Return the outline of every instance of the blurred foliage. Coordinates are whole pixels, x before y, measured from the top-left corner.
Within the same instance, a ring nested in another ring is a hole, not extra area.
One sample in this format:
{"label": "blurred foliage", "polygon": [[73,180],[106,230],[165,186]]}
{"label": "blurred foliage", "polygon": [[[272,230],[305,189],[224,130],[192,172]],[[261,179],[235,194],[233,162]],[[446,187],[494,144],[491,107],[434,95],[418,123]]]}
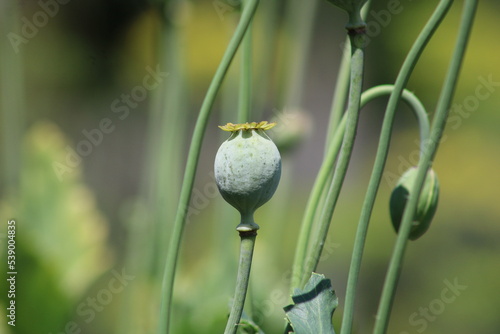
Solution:
{"label": "blurred foliage", "polygon": [[[74,172],[64,176],[64,183],[59,179],[54,167],[54,162],[65,161],[67,142],[57,127],[50,123],[41,123],[27,132],[23,146],[23,168],[20,174],[20,183],[19,196],[4,199],[2,203],[2,212],[7,217],[13,217],[16,221],[16,297],[17,314],[16,327],[11,328],[12,333],[32,333],[34,329],[46,333],[62,329],[71,318],[76,303],[85,293],[94,280],[109,266],[111,258],[106,245],[107,231],[106,222],[97,209],[94,197],[88,188],[82,183],[80,169],[76,166]],[[1,283],[1,291],[7,291],[4,278]],[[7,301],[3,292],[0,299],[4,305]]]}

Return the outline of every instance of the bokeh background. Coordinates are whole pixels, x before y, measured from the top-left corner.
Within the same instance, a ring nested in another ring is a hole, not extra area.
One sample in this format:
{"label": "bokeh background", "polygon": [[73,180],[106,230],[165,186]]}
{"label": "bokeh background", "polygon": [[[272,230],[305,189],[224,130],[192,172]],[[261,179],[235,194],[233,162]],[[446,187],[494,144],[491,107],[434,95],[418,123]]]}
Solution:
{"label": "bokeh background", "polygon": [[[0,5],[1,146],[0,219],[1,289],[0,298],[0,333],[151,333],[157,324],[161,274],[190,138],[201,102],[237,22],[240,4],[236,0],[118,1],[2,1]],[[448,126],[434,165],[442,187],[439,208],[428,234],[409,244],[388,333],[500,333],[500,221],[499,130],[500,80],[499,1],[483,0],[480,4],[450,115]],[[300,220],[323,155],[331,101],[342,54],[346,16],[325,1],[262,1],[255,19],[253,33],[253,120],[277,119],[281,126],[270,135],[282,146],[283,178],[275,197],[256,213],[260,227],[252,273],[250,313],[267,333],[282,332],[284,308],[288,303],[288,282]],[[217,192],[212,174],[215,151],[226,135],[216,125],[235,121],[238,93],[238,59],[236,59],[216,102],[204,142],[177,274],[173,333],[220,333],[223,329],[234,284],[238,246],[236,211],[223,202]],[[390,154],[372,220],[363,263],[355,317],[355,333],[371,332],[385,273],[396,236],[389,221],[388,198],[399,175],[416,162],[418,154],[418,128],[409,110],[402,104],[396,120]],[[330,278],[341,302],[333,320],[338,329],[355,229],[374,158],[386,100],[380,98],[362,111],[354,153],[318,271]],[[393,83],[406,53],[434,8],[436,1],[374,1],[366,19],[369,24],[365,88],[380,84]],[[420,60],[407,87],[421,98],[432,117],[454,43],[463,1],[456,2]],[[16,327],[7,325],[6,234],[8,219],[16,219]]]}

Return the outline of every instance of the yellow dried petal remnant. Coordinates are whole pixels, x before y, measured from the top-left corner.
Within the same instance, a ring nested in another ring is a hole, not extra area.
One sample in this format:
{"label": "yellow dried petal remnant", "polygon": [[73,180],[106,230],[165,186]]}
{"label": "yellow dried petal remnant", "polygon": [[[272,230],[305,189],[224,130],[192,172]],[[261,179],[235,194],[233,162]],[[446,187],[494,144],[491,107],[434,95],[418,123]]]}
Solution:
{"label": "yellow dried petal remnant", "polygon": [[275,123],[269,123],[265,121],[258,122],[260,123],[255,122],[239,124],[227,123],[227,124],[223,126],[219,126],[219,128],[225,131],[232,132],[238,131],[241,130],[250,130],[257,129],[268,130],[272,128],[277,124]]}

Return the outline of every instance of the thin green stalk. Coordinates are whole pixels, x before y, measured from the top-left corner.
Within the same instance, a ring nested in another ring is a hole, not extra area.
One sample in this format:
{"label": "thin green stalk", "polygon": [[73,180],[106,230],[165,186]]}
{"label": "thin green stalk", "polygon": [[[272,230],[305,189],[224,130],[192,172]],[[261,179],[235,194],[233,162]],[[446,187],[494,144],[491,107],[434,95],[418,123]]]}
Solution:
{"label": "thin green stalk", "polygon": [[[204,260],[206,266],[212,270],[206,275],[202,293],[199,298],[212,298],[213,295],[231,295],[234,291],[233,287],[220,283],[227,280],[228,275],[233,275],[237,272],[238,256],[237,252],[228,251],[228,249],[237,248],[240,242],[234,238],[234,230],[227,227],[232,225],[237,214],[232,206],[220,198],[221,200],[214,201],[214,207],[211,211],[211,221],[215,223],[211,230],[211,246],[210,258]],[[240,71],[240,67],[234,63],[230,68],[227,74],[222,88],[220,94],[220,119],[219,124],[224,124],[235,120],[235,110],[238,110],[238,95]],[[220,131],[219,142],[224,142],[228,137],[226,131]],[[251,305],[249,300],[247,298],[247,305]],[[220,241],[225,239],[225,243]]]}
{"label": "thin green stalk", "polygon": [[[349,87],[350,65],[350,45],[348,37],[344,43],[342,58],[340,64],[332,100],[329,123],[328,126],[326,143],[325,148],[325,156],[328,149],[329,144],[331,141],[332,137],[337,129],[344,113],[346,101],[347,101]],[[365,19],[371,4],[371,0],[369,0],[363,7],[361,14],[362,18]]]}
{"label": "thin green stalk", "polygon": [[165,42],[165,62],[169,75],[165,81],[165,86],[160,92],[164,101],[159,121],[158,136],[159,141],[151,143],[153,154],[157,157],[155,173],[150,181],[150,187],[155,190],[152,201],[153,207],[152,212],[156,210],[154,224],[155,228],[153,238],[157,238],[155,250],[159,253],[151,255],[156,258],[153,270],[155,277],[160,281],[163,270],[165,264],[161,256],[167,252],[169,230],[172,226],[164,222],[173,220],[177,200],[176,196],[181,186],[180,179],[172,180],[171,175],[181,175],[183,151],[180,143],[185,137],[188,119],[186,111],[186,87],[181,44],[179,27],[172,27],[164,34]]}
{"label": "thin green stalk", "polygon": [[240,251],[240,255],[234,299],[224,334],[235,334],[237,331],[237,326],[241,318],[245,302],[246,295],[248,287],[254,246],[257,233],[256,231],[248,231],[242,232],[240,231],[241,242]]}
{"label": "thin green stalk", "polygon": [[287,48],[286,57],[290,59],[290,63],[288,64],[288,68],[285,72],[286,77],[284,103],[292,108],[300,108],[302,103],[306,74],[307,64],[307,60],[310,49],[314,24],[314,19],[319,0],[310,0],[306,1],[300,0],[290,1],[286,17],[286,29],[291,33],[290,41]]}
{"label": "thin green stalk", "polygon": [[340,150],[345,131],[345,126],[347,119],[345,114],[339,125],[339,131],[336,131],[330,145],[327,153],[318,173],[306,206],[305,212],[302,220],[299,234],[299,238],[297,243],[292,271],[292,280],[290,286],[290,293],[293,294],[294,289],[299,287],[301,278],[303,275],[304,269],[303,269],[312,229],[315,220],[315,216],[320,205],[322,195],[331,176],[331,172]]}
{"label": "thin green stalk", "polygon": [[[325,156],[321,166],[307,203],[305,213],[302,220],[299,238],[295,252],[290,290],[293,295],[293,289],[298,287],[302,273],[304,263],[306,259],[307,248],[313,224],[318,213],[318,208],[326,195],[325,185],[331,181],[333,164],[337,158],[345,128],[345,119],[344,108],[348,94],[349,81],[350,77],[350,63],[351,59],[349,55],[351,49],[348,35],[345,45],[334,91],[325,148]],[[361,12],[362,18],[365,18],[372,1],[367,1]],[[361,98],[361,104],[363,104],[363,95]]]}
{"label": "thin green stalk", "polygon": [[[289,36],[287,36],[284,53],[287,60],[286,67],[282,72],[285,81],[283,84],[284,88],[282,99],[282,108],[298,109],[302,108],[306,79],[308,59],[314,28],[316,14],[319,2],[318,0],[310,0],[306,1],[300,0],[295,0],[287,3],[287,9],[285,15],[285,28]],[[291,288],[296,285],[297,281],[296,275],[292,274]],[[281,182],[286,182],[284,175]],[[283,204],[287,199],[283,197]],[[297,271],[296,267],[294,264],[294,270]]]}
{"label": "thin green stalk", "polygon": [[[240,80],[239,91],[238,108],[237,123],[243,123],[251,121],[252,109],[252,49],[253,51],[252,44],[252,22],[249,26],[242,42],[242,46],[240,52],[241,56],[240,73]],[[252,297],[251,288],[248,294],[249,306],[247,309],[247,314],[251,317],[253,314],[253,297]],[[246,292],[240,291],[240,293],[244,293],[243,300],[237,321],[240,319],[244,304],[248,282],[248,275],[246,285],[244,288]],[[242,2],[243,10],[248,4],[248,0],[243,0]],[[244,269],[241,268],[243,259],[240,259],[239,271]],[[238,312],[234,310],[235,305],[234,303],[231,313]],[[248,264],[248,274],[250,270],[250,264]],[[250,262],[251,260],[252,253],[250,254]],[[235,293],[235,303],[237,297]],[[243,238],[242,240],[242,248],[243,246]],[[240,279],[238,275],[238,283]],[[241,251],[243,254],[243,249]]]}
{"label": "thin green stalk", "polygon": [[169,333],[171,309],[175,274],[180,246],[186,218],[189,202],[191,195],[202,143],[209,116],[217,93],[222,83],[224,77],[251,21],[256,10],[259,0],[249,0],[247,5],[243,11],[239,23],[210,85],[202,105],[194,130],[189,150],[177,212],[166,258],[166,262],[163,282],[162,287],[162,301],[160,311],[158,330],[159,334]]}
{"label": "thin green stalk", "polygon": [[350,62],[349,49],[350,51],[350,44],[346,41],[340,65],[333,96],[326,141],[325,150],[326,152],[328,150],[328,146],[331,141],[331,136],[334,135],[338,127],[345,109],[345,105],[347,100],[349,88]]}
{"label": "thin green stalk", "polygon": [[[345,141],[349,140],[353,141],[356,129],[359,110],[360,97],[362,86],[362,71],[364,55],[361,48],[353,48],[352,54],[351,58],[357,62],[353,64],[351,78],[351,95],[353,99],[348,109],[349,121],[349,133],[344,133],[336,132],[333,139],[326,157],[320,169],[307,204],[299,235],[292,272],[292,279],[290,289],[292,291],[301,285],[303,281],[308,279],[307,273],[313,270],[317,265],[311,266],[311,261],[307,256],[308,247],[315,215],[326,183],[330,176],[330,171],[333,167],[333,164],[340,150],[344,152],[335,172],[336,178],[332,184],[335,182],[335,187],[334,192],[329,191],[329,206],[331,201],[337,201],[334,197],[338,197],[345,173],[352,148],[352,141],[350,145],[343,143],[342,148],[340,148],[341,137]],[[328,223],[322,224],[323,230],[328,228]],[[353,100],[357,94],[358,101]],[[346,128],[342,123],[341,128]],[[304,267],[308,265],[308,270]],[[358,77],[353,76],[355,73]],[[310,267],[315,267],[309,270]],[[308,260],[306,264],[306,257]]]}
{"label": "thin green stalk", "polygon": [[[164,82],[153,90],[149,105],[145,171],[141,179],[140,199],[144,206],[137,206],[128,222],[128,242],[126,258],[127,268],[141,274],[141,278],[156,285],[161,283],[165,261],[163,255],[167,252],[170,224],[165,224],[174,220],[181,183],[178,178],[172,179],[171,175],[179,175],[182,171],[182,148],[179,144],[179,139],[184,137],[187,120],[185,105],[185,92],[184,67],[182,63],[181,27],[163,16],[158,34],[158,60],[160,69],[169,72]],[[121,312],[120,333],[135,333],[140,330],[144,331],[143,321],[137,321],[155,310],[161,297],[156,293],[145,297],[150,302],[147,307],[137,305],[137,296],[145,293],[135,286],[126,290]],[[178,10],[181,0],[171,4],[170,11]],[[129,317],[134,312],[143,312],[137,317]]]}
{"label": "thin green stalk", "polygon": [[[356,290],[356,284],[358,279],[364,245],[365,243],[369,220],[382,174],[378,173],[372,175],[363,207],[356,235],[346,291],[346,299],[343,316],[341,334],[351,333],[354,308],[354,302]],[[425,108],[417,97],[412,93],[404,89],[400,98],[408,103],[417,118],[420,130],[420,146],[422,151],[429,136],[429,122]],[[383,95],[392,94],[395,89],[393,85],[385,85],[375,87],[365,92],[368,98],[373,99]]]}
{"label": "thin green stalk", "polygon": [[[240,52],[241,56],[241,63],[239,95],[239,101],[237,123],[250,122],[252,93],[252,24],[250,23],[242,42],[242,47]],[[242,1],[242,3],[244,9],[247,5],[248,0]]]}
{"label": "thin green stalk", "polygon": [[466,0],[464,4],[464,8],[459,31],[455,48],[438,103],[432,125],[430,137],[418,166],[417,176],[407,204],[405,210],[400,228],[385,280],[377,314],[374,330],[374,334],[382,334],[386,333],[395,293],[402,266],[404,256],[413,218],[424,181],[428,171],[431,166],[439,145],[440,140],[444,131],[451,101],[454,93],[460,68],[462,63],[477,7],[478,0]]}
{"label": "thin green stalk", "polygon": [[[352,52],[351,59],[351,66],[349,102],[347,113],[347,123],[343,141],[331,186],[325,200],[325,207],[320,219],[318,232],[311,244],[312,245],[311,254],[306,257],[307,261],[303,262],[304,269],[300,273],[300,286],[304,286],[309,278],[310,273],[316,269],[328,231],[332,215],[345,177],[352,152],[359,117],[360,103],[363,79],[365,26],[364,23],[358,25],[353,29],[349,31]],[[358,14],[355,20],[361,19]],[[351,22],[354,21],[351,16]]]}
{"label": "thin green stalk", "polygon": [[[394,90],[390,97],[384,118],[377,153],[368,188],[363,205],[356,234],[346,290],[346,299],[342,324],[341,334],[351,333],[357,282],[359,275],[364,247],[368,228],[369,222],[387,158],[391,135],[391,131],[397,106],[401,95],[418,60],[425,47],[442,21],[449,9],[453,0],[442,0],[418,37],[408,54],[395,82]],[[425,131],[422,127],[421,131]],[[426,137],[421,133],[422,137]]]}

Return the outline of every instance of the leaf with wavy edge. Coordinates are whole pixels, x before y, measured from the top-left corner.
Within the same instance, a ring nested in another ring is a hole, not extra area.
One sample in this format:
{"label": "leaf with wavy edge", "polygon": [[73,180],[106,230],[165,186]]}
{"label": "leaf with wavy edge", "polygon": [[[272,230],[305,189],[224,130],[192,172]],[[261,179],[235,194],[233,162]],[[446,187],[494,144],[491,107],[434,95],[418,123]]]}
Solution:
{"label": "leaf with wavy edge", "polygon": [[292,297],[294,304],[284,307],[287,319],[291,325],[295,333],[300,334],[335,334],[331,319],[335,310],[338,305],[338,299],[331,285],[331,281],[321,274],[313,273],[303,290],[299,289],[295,289],[295,293]]}

